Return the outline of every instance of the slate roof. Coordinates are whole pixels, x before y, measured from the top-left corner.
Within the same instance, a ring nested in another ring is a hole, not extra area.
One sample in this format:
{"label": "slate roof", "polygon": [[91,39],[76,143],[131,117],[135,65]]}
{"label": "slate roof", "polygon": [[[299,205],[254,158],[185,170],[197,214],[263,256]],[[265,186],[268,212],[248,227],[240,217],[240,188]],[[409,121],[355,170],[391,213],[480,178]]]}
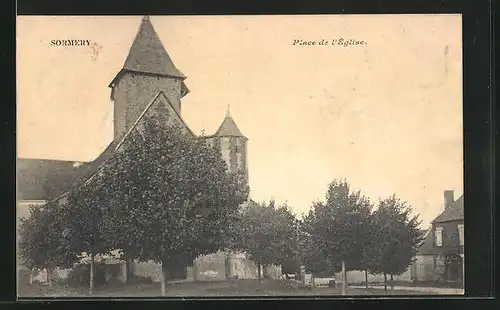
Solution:
{"label": "slate roof", "polygon": [[184,74],[179,71],[175,66],[169,55],[161,42],[159,37],[154,29],[149,17],[144,17],[134,41],[131,47],[123,68],[131,71],[144,72],[181,78],[185,78]]}
{"label": "slate roof", "polygon": [[85,163],[78,167],[73,166],[78,162],[68,161],[38,159],[18,158],[17,163],[18,200],[47,200],[56,197],[70,187],[77,176],[83,173]]}
{"label": "slate roof", "polygon": [[229,137],[227,136],[241,137],[246,138],[241,132],[236,124],[236,123],[229,113],[229,107],[228,110],[224,120],[214,135],[215,136],[220,136]]}
{"label": "slate roof", "polygon": [[[113,146],[117,144],[113,141],[107,147],[97,158],[90,162],[81,162],[57,160],[34,159],[28,158],[19,158],[17,167],[18,173],[18,200],[51,200],[61,195],[94,173],[101,164],[109,157],[112,152]],[[74,166],[77,162],[79,166]]]}
{"label": "slate roof", "polygon": [[[137,34],[133,42],[128,55],[122,68],[109,85],[111,88],[115,82],[124,72],[129,71],[178,78],[184,80],[186,77],[174,64],[170,56],[164,47],[151,22],[149,17],[145,16],[142,21]],[[181,87],[181,95],[182,97],[188,94],[189,90],[183,81]]]}
{"label": "slate roof", "polygon": [[463,195],[455,201],[452,205],[447,208],[437,217],[431,222],[433,223],[439,223],[458,220],[463,220],[464,218],[464,197]]}

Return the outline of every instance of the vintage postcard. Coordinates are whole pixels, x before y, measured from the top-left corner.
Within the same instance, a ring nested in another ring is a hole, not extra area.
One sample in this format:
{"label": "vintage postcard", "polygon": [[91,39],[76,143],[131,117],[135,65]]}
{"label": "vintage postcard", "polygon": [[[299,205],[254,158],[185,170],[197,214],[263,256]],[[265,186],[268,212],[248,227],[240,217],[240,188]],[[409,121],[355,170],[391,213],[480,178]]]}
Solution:
{"label": "vintage postcard", "polygon": [[327,296],[463,295],[465,285],[462,99],[462,15],[425,15],[107,16],[17,16],[17,201],[17,264],[19,297],[165,297]]}

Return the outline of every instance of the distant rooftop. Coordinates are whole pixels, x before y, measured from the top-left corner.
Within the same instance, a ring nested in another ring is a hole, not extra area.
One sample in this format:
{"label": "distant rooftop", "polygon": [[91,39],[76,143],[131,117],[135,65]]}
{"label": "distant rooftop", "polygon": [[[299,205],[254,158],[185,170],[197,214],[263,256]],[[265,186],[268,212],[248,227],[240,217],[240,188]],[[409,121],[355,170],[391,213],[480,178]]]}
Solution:
{"label": "distant rooftop", "polygon": [[463,195],[455,201],[448,207],[437,217],[431,222],[433,223],[438,223],[459,220],[463,220],[464,218],[464,197]]}

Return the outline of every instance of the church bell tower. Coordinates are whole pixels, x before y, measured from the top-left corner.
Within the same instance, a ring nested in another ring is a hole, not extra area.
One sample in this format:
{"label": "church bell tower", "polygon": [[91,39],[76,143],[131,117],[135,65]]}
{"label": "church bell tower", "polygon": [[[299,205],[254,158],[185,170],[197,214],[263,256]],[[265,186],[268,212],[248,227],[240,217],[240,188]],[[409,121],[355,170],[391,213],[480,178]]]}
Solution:
{"label": "church bell tower", "polygon": [[248,184],[247,146],[248,139],[242,134],[233,118],[232,118],[229,105],[228,107],[225,118],[214,135],[207,139],[207,144],[216,147],[220,152],[223,159],[226,163],[228,171],[239,173],[243,176],[245,182]]}
{"label": "church bell tower", "polygon": [[149,17],[145,16],[142,20],[137,34],[133,42],[128,55],[122,68],[109,85],[111,89],[111,100],[114,105],[114,141],[120,139],[131,127],[154,97],[162,90],[167,96],[171,104],[180,115],[181,109],[181,100],[189,91],[184,82],[186,78],[182,72],[178,70],[161,42],[159,37],[154,29]]}

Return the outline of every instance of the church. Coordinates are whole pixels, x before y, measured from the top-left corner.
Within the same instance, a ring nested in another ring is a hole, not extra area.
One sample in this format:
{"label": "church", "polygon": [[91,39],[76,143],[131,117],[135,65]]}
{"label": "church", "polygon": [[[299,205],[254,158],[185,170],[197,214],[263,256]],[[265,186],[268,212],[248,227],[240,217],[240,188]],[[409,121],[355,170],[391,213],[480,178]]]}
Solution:
{"label": "church", "polygon": [[[113,103],[114,117],[113,140],[103,152],[92,162],[80,162],[24,158],[18,158],[18,207],[17,212],[18,218],[29,216],[29,206],[39,206],[56,199],[62,199],[70,190],[88,180],[93,176],[113,152],[117,152],[132,131],[140,126],[143,121],[152,114],[161,114],[167,122],[177,124],[186,132],[194,135],[181,116],[182,98],[190,93],[185,83],[186,77],[175,65],[160,40],[148,16],[144,16],[124,64],[110,83],[111,92],[110,99]],[[257,266],[241,253],[225,253],[219,252],[196,259],[193,265],[173,277],[177,279],[210,280],[233,278],[257,278]],[[248,184],[247,147],[248,139],[241,133],[228,108],[227,112],[218,130],[212,135],[205,135],[198,138],[204,139],[208,145],[217,149],[226,163],[229,171],[240,171]],[[156,281],[160,281],[161,265],[151,262],[147,263],[131,262],[130,269],[134,274],[149,277]],[[271,275],[279,276],[281,269],[276,266],[272,266],[263,271]]]}

